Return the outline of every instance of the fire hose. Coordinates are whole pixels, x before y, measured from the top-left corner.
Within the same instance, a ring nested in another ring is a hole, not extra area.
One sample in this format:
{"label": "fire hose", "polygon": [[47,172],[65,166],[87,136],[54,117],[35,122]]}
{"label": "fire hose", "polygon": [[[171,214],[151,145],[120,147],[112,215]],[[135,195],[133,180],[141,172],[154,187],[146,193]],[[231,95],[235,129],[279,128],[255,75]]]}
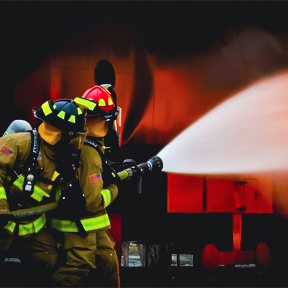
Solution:
{"label": "fire hose", "polygon": [[[161,171],[163,168],[163,163],[162,159],[158,156],[154,156],[147,161],[138,165],[135,165],[117,173],[118,177],[121,181],[127,179],[129,179],[136,176],[140,177],[144,174],[151,172]],[[42,205],[41,205],[34,207],[25,209],[21,209],[13,211],[10,212],[11,218],[17,219],[22,218],[29,216],[36,215],[52,211],[56,209],[58,204],[58,202],[54,202]]]}

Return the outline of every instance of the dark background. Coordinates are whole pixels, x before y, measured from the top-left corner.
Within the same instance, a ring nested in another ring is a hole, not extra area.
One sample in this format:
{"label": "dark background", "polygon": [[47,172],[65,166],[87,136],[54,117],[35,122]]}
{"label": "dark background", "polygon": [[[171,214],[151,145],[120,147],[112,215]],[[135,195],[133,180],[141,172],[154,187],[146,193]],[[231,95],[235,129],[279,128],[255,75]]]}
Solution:
{"label": "dark background", "polygon": [[288,2],[272,1],[249,1],[245,2],[235,1],[91,1],[2,1],[0,5],[0,62],[1,88],[0,127],[3,131],[15,117],[13,109],[13,89],[15,81],[25,80],[37,67],[44,55],[59,45],[66,36],[74,33],[84,23],[98,23],[101,27],[111,22],[130,24],[141,32],[145,47],[148,52],[157,52],[167,58],[184,53],[204,51],[210,47],[216,42],[223,41],[227,27],[249,25],[257,26],[276,34],[288,28],[288,19],[287,14]]}
{"label": "dark background", "polygon": [[77,31],[77,26],[84,22],[95,21],[102,25],[111,21],[129,24],[138,27],[142,34],[148,52],[159,52],[166,57],[171,57],[185,52],[202,51],[209,48],[214,42],[223,40],[225,32],[229,26],[236,26],[249,25],[261,27],[272,33],[276,34],[284,30],[288,27],[287,11],[288,3],[284,1],[157,1],[35,1],[17,1],[8,2],[0,2],[1,48],[1,70],[16,80],[23,79],[36,68],[39,60],[46,53],[58,45],[67,34]]}

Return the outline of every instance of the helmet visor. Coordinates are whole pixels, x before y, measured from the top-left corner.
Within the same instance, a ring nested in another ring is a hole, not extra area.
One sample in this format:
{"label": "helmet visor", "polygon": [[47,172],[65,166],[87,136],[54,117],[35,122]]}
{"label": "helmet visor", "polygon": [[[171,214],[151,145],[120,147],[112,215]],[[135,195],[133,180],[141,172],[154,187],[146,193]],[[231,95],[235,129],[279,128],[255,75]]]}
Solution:
{"label": "helmet visor", "polygon": [[95,118],[100,117],[104,120],[108,122],[111,121],[111,122],[117,119],[117,116],[118,118],[120,108],[119,107],[115,107],[111,112],[103,112],[98,110],[97,112],[92,111],[92,112],[88,110],[87,113],[87,118]]}

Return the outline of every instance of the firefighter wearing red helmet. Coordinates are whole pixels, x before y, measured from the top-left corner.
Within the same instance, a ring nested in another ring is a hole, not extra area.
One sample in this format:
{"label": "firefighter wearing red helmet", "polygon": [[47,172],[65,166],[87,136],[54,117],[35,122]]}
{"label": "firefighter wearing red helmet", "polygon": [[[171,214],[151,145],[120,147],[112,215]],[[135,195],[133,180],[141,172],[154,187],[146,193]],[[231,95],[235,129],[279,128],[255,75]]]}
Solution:
{"label": "firefighter wearing red helmet", "polygon": [[[5,258],[13,251],[24,265],[27,277],[33,286],[42,285],[48,281],[49,274],[57,263],[58,259],[57,243],[46,227],[48,219],[46,213],[36,214],[31,213],[40,206],[54,202],[53,194],[56,176],[59,176],[58,169],[58,160],[65,160],[63,151],[77,152],[81,147],[80,143],[84,141],[86,132],[84,113],[73,100],[61,99],[57,101],[47,101],[34,110],[34,116],[42,122],[39,128],[25,132],[13,133],[8,132],[0,140],[0,241],[1,266]],[[22,218],[13,218],[12,214],[20,210],[26,215]],[[21,282],[23,286],[30,285],[25,282]]]}
{"label": "firefighter wearing red helmet", "polygon": [[[91,106],[91,103],[87,104],[90,109],[88,109],[88,118],[94,117],[98,115],[104,117],[102,118],[106,120],[105,124],[106,130],[108,125],[108,131],[104,137],[105,146],[108,147],[105,151],[105,156],[115,163],[115,168],[121,169],[123,161],[123,153],[120,146],[119,141],[119,134],[117,130],[117,125],[118,121],[116,120],[121,109],[117,105],[117,99],[115,91],[112,85],[106,84],[101,85],[93,86],[84,93],[83,98],[94,102],[93,106]],[[93,120],[89,119],[88,122],[90,129],[94,129]],[[96,102],[98,105],[94,106]]]}
{"label": "firefighter wearing red helmet", "polygon": [[52,276],[52,282],[54,286],[82,286],[89,285],[105,287],[120,287],[119,270],[118,258],[114,248],[115,244],[108,231],[110,227],[110,223],[106,208],[116,197],[118,193],[118,189],[114,178],[105,176],[105,164],[103,160],[105,151],[104,138],[108,131],[109,123],[113,122],[117,117],[118,111],[115,101],[116,95],[111,85],[97,85],[87,90],[83,95],[83,97],[74,99],[77,104],[87,109],[86,127],[88,128],[88,132],[85,144],[81,150],[81,165],[77,172],[81,190],[84,195],[86,202],[86,210],[81,219],[82,227],[82,233],[76,225],[68,219],[59,219],[52,218],[52,227],[63,233],[63,239],[64,257],[61,264]]}

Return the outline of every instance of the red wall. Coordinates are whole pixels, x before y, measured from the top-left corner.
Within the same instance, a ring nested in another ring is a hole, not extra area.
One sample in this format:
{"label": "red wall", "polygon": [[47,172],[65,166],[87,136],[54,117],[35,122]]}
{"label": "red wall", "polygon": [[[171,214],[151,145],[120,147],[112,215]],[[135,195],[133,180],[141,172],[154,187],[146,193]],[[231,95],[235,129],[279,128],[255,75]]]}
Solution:
{"label": "red wall", "polygon": [[[272,193],[272,189],[266,185],[264,187],[260,187],[264,192],[259,191],[259,181],[264,182],[263,177],[259,179],[254,177],[241,179],[240,177],[232,179],[230,175],[228,178],[213,177],[206,177],[186,175],[180,175],[168,173],[167,185],[168,195],[167,212],[187,213],[239,213],[239,208],[244,207],[243,213],[273,213]],[[247,182],[242,186],[242,181]]]}

